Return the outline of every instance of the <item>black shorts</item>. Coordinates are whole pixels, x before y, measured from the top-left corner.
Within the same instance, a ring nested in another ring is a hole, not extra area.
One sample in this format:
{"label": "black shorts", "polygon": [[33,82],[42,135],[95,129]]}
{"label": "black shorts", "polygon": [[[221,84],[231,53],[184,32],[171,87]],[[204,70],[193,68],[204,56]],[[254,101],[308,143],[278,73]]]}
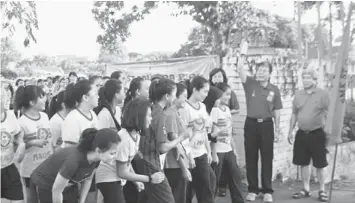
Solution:
{"label": "black shorts", "polygon": [[24,200],[23,190],[21,180],[21,178],[17,168],[14,163],[10,165],[1,169],[1,198],[17,201],[15,200]]}
{"label": "black shorts", "polygon": [[319,169],[321,168],[325,168],[328,164],[326,156],[328,152],[326,148],[327,139],[324,130],[320,128],[309,132],[306,132],[302,130],[298,130],[296,135],[295,140],[293,151],[293,164],[301,166],[308,166],[310,163],[311,158],[314,167]]}

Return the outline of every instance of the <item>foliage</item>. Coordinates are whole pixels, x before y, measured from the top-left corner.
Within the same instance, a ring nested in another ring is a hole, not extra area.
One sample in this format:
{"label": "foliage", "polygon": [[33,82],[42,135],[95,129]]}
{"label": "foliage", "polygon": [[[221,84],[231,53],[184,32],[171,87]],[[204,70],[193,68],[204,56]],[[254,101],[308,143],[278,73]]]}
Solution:
{"label": "foliage", "polygon": [[15,47],[14,43],[8,38],[1,38],[1,68],[6,68],[10,62],[16,62],[20,60],[21,56],[21,55]]}
{"label": "foliage", "polygon": [[181,46],[179,50],[172,55],[173,58],[185,57],[190,56],[195,56],[210,55],[212,52],[212,46],[213,38],[212,36],[205,27],[201,25],[201,26],[193,28],[188,37],[188,41],[182,45]]}
{"label": "foliage", "polygon": [[158,3],[159,2],[149,1],[144,2],[143,9],[140,10],[136,4],[131,8],[129,12],[124,12],[125,2],[123,1],[96,1],[93,5],[92,13],[95,19],[98,23],[103,32],[103,34],[97,36],[97,42],[105,49],[110,51],[114,51],[110,45],[119,43],[120,41],[125,42],[130,35],[129,27],[133,22],[141,20],[148,14],[149,14],[151,9],[155,8]]}
{"label": "foliage", "polygon": [[102,46],[101,46],[99,55],[98,60],[99,63],[115,63],[124,62],[128,60],[128,55],[127,50],[122,44],[122,43],[117,42],[119,43],[108,45],[111,47],[106,48]]}
{"label": "foliage", "polygon": [[7,79],[13,79],[17,78],[17,74],[13,71],[9,69],[5,68],[2,68],[1,71],[2,78],[3,77]]}
{"label": "foliage", "polygon": [[20,25],[24,26],[26,31],[27,35],[24,41],[24,45],[25,47],[29,45],[31,41],[36,43],[36,39],[33,33],[33,29],[38,29],[38,24],[36,8],[36,3],[33,1],[0,1],[0,5],[2,16],[2,32],[7,32],[8,37],[13,35],[15,31],[17,26]]}

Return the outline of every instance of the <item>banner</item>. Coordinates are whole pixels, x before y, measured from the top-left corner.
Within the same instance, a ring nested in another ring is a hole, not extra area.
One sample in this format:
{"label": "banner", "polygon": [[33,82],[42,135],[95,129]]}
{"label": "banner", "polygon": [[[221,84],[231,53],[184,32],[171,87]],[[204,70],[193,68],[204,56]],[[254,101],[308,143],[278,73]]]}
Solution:
{"label": "banner", "polygon": [[327,117],[326,131],[331,133],[331,143],[341,143],[341,135],[343,126],[345,110],[346,89],[347,83],[348,59],[350,39],[350,27],[351,15],[353,7],[353,3],[350,3],[348,16],[347,19],[347,23],[343,31],[342,42],[340,52],[338,53],[337,60],[335,66],[335,77],[333,83],[333,87],[331,91],[331,99],[330,103],[329,110]]}
{"label": "banner", "polygon": [[117,71],[121,71],[125,73],[127,77],[127,84],[129,84],[132,79],[139,76],[143,77],[145,79],[150,80],[153,75],[158,74],[164,75],[164,77],[168,78],[176,82],[182,81],[186,79],[190,79],[198,75],[200,75],[208,79],[210,71],[215,68],[219,68],[218,58],[215,56],[206,56],[202,57],[194,57],[188,58],[174,59],[158,62],[147,62],[127,63],[107,65],[106,70],[106,75],[110,76],[112,72]]}

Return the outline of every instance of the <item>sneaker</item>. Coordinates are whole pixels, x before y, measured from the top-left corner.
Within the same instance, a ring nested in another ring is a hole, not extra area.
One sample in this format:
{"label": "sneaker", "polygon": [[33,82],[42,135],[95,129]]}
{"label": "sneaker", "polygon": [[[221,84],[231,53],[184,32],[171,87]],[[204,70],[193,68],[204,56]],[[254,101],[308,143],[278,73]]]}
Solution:
{"label": "sneaker", "polygon": [[218,196],[223,197],[227,196],[226,195],[226,187],[219,187],[218,192]]}
{"label": "sneaker", "polygon": [[255,201],[256,199],[257,194],[253,193],[248,193],[247,197],[246,195],[246,200],[249,201]]}
{"label": "sneaker", "polygon": [[271,194],[266,193],[265,195],[264,193],[264,197],[263,200],[265,203],[269,203],[273,202],[273,198]]}

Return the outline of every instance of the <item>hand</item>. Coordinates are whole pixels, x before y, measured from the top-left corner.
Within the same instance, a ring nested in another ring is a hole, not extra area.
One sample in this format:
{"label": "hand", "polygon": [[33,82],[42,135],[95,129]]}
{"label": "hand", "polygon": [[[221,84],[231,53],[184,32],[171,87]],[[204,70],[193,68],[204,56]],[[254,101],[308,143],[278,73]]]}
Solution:
{"label": "hand", "polygon": [[213,163],[212,162],[212,158],[211,153],[207,152],[207,159],[209,164]]}
{"label": "hand", "polygon": [[184,179],[190,182],[192,181],[192,176],[189,170],[187,168],[185,171],[184,169],[182,175]]}
{"label": "hand", "polygon": [[224,128],[225,129],[223,129],[220,131],[219,131],[217,136],[222,136],[220,137],[228,136],[228,130]]}
{"label": "hand", "polygon": [[232,127],[232,136],[236,136],[237,134],[237,128],[236,127]]}
{"label": "hand", "polygon": [[288,140],[289,144],[291,144],[292,146],[293,142],[293,136],[291,131],[288,135]]}
{"label": "hand", "polygon": [[159,184],[160,183],[165,179],[165,175],[161,172],[158,172],[151,175],[151,183],[155,184]]}
{"label": "hand", "polygon": [[218,164],[219,163],[219,159],[216,153],[213,153],[212,156],[212,162]]}
{"label": "hand", "polygon": [[189,157],[189,164],[191,169],[195,168],[196,166],[194,158],[191,157],[191,154]]}
{"label": "hand", "polygon": [[139,192],[140,192],[145,189],[144,184],[141,182],[135,182],[136,187]]}

